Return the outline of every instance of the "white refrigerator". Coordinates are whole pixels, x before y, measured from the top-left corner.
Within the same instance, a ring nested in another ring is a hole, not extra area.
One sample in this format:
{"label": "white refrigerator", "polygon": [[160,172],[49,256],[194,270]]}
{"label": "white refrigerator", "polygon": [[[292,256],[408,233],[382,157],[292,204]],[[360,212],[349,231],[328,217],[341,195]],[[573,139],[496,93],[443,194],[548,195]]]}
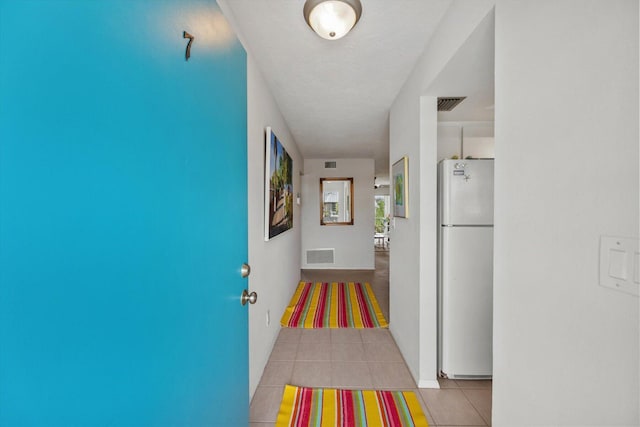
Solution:
{"label": "white refrigerator", "polygon": [[438,291],[439,307],[439,371],[446,378],[471,379],[492,378],[493,278],[493,219],[494,163],[493,158],[472,160],[444,160],[439,163],[439,285]]}

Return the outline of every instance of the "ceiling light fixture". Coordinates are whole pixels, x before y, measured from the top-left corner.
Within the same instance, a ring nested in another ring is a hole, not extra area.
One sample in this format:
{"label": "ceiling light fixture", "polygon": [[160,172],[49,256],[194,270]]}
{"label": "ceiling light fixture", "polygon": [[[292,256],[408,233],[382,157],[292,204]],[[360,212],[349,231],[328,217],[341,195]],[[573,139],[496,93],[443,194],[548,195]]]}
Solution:
{"label": "ceiling light fixture", "polygon": [[303,11],[305,19],[309,26],[321,37],[328,40],[336,40],[343,37],[353,28],[360,18],[362,11],[362,6],[359,0],[306,0]]}

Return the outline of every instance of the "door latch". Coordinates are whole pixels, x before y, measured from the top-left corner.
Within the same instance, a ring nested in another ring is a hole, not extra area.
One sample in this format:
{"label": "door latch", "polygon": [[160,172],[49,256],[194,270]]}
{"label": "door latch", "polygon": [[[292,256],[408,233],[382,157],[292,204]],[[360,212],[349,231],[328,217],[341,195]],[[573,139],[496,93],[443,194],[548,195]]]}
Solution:
{"label": "door latch", "polygon": [[244,307],[248,301],[251,304],[255,304],[257,301],[257,294],[256,292],[252,292],[250,293],[245,289],[242,294],[241,299],[241,303]]}

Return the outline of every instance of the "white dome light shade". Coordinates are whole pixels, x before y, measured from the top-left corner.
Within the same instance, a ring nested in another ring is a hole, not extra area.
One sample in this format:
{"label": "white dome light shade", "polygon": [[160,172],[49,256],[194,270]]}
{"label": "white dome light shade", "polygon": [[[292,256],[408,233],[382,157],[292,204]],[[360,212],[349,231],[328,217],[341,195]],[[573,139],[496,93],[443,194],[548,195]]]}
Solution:
{"label": "white dome light shade", "polygon": [[304,15],[307,22],[312,29],[321,37],[328,40],[335,40],[339,39],[348,33],[356,23],[360,17],[362,8],[359,0],[307,0],[304,6]]}

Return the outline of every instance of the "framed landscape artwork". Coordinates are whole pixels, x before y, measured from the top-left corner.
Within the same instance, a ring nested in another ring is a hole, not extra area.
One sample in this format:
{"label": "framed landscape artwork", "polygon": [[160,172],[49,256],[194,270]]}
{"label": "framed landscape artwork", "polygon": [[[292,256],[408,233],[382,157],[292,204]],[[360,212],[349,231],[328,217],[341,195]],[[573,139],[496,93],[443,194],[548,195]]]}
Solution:
{"label": "framed landscape artwork", "polygon": [[293,227],[293,181],[292,179],[293,163],[292,159],[270,127],[266,127],[266,132],[265,155],[265,242]]}
{"label": "framed landscape artwork", "polygon": [[393,211],[395,217],[409,218],[408,197],[408,159],[405,155],[403,158],[393,164],[392,169],[393,202]]}

